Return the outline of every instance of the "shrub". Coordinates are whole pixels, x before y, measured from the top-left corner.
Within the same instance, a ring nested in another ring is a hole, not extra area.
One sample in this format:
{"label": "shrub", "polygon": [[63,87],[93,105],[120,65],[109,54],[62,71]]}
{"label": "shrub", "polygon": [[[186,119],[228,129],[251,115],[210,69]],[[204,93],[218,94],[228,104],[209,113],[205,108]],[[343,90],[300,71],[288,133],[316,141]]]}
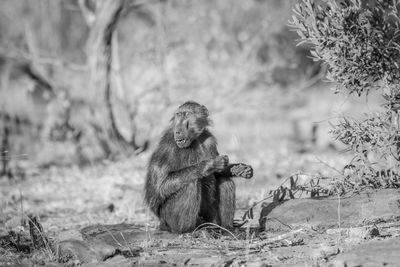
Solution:
{"label": "shrub", "polygon": [[386,1],[382,0],[368,1],[355,0],[325,1],[318,4],[312,0],[302,0],[294,9],[295,14],[291,23],[300,37],[300,43],[308,42],[312,45],[311,55],[314,59],[323,61],[328,67],[327,79],[336,83],[336,92],[341,92],[349,95],[355,93],[359,96],[366,95],[372,90],[378,90],[384,99],[383,112],[368,115],[362,122],[349,118],[344,118],[337,124],[333,126],[332,134],[339,140],[348,146],[348,150],[354,152],[354,157],[351,163],[347,166],[349,177],[354,178],[354,185],[367,185],[375,187],[400,187],[400,114],[400,0]]}

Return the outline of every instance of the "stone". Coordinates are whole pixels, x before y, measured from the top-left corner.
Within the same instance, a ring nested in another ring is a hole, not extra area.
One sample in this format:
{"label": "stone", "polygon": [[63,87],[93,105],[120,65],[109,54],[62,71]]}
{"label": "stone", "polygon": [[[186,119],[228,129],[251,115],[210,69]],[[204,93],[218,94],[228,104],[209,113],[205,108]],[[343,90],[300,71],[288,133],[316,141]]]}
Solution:
{"label": "stone", "polygon": [[80,240],[71,239],[62,241],[57,244],[58,258],[62,261],[78,260],[81,263],[90,263],[102,261],[116,254],[116,250],[114,247],[107,244],[99,240],[87,242]]}
{"label": "stone", "polygon": [[354,227],[372,224],[376,221],[388,220],[400,218],[400,190],[396,189],[383,189],[379,190],[373,190],[356,194],[338,197],[327,197],[300,199],[293,199],[285,201],[279,205],[266,206],[261,210],[260,221],[260,225],[266,230],[276,229],[283,230],[287,230],[288,225],[292,228],[310,227],[310,226],[324,229],[335,227]]}
{"label": "stone", "polygon": [[95,252],[98,257],[97,258],[103,261],[106,259],[111,257],[116,254],[116,248],[106,243],[99,240],[95,240],[91,242],[89,242],[89,246],[91,249],[91,250]]}
{"label": "stone", "polygon": [[61,262],[67,262],[73,260],[77,260],[81,263],[85,263],[98,262],[100,259],[96,253],[90,249],[90,247],[84,241],[71,239],[69,240],[65,240],[58,243],[57,246],[58,257]]}
{"label": "stone", "polygon": [[67,231],[63,231],[58,234],[56,239],[60,242],[63,241],[71,239],[78,240],[79,240],[83,241],[83,237],[80,231],[78,230],[65,230]]}
{"label": "stone", "polygon": [[81,232],[85,240],[99,240],[104,242],[116,248],[126,247],[130,247],[132,249],[139,249],[136,247],[132,247],[131,244],[149,240],[166,240],[177,239],[179,235],[164,231],[156,230],[152,230],[146,231],[141,228],[134,225],[126,224],[118,224],[114,225],[94,225],[83,228]]}

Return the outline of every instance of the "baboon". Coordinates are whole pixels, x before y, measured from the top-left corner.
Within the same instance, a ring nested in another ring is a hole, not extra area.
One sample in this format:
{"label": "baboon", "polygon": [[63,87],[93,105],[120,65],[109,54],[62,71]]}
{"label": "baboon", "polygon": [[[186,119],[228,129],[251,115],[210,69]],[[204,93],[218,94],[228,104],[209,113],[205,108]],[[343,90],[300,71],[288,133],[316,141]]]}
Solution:
{"label": "baboon", "polygon": [[179,106],[173,116],[169,126],[165,131],[149,162],[145,188],[145,201],[151,210],[160,219],[160,229],[178,233],[190,232],[203,222],[212,222],[226,228],[232,228],[235,208],[235,184],[231,178],[236,176],[248,179],[253,176],[253,170],[251,166],[244,164],[229,164],[228,156],[218,154],[216,139],[207,128],[210,124],[209,113],[206,107],[195,102],[189,101]]}

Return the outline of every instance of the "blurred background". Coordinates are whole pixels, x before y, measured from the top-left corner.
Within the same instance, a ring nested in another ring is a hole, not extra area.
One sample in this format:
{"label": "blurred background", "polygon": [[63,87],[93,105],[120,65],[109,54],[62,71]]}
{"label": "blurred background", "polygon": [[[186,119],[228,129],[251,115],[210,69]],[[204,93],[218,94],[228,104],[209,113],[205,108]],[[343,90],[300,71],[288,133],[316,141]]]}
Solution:
{"label": "blurred background", "polygon": [[379,108],[376,97],[370,96],[369,100],[348,98],[334,93],[334,84],[324,83],[325,67],[309,58],[309,49],[307,45],[296,46],[296,34],[288,26],[296,0],[202,0],[112,1],[78,0],[0,0],[0,124],[2,159],[0,182],[3,186],[4,200],[10,203],[21,198],[21,189],[27,201],[26,207],[34,209],[40,207],[45,194],[58,193],[61,204],[54,204],[52,208],[73,204],[91,206],[108,205],[125,215],[143,207],[140,200],[132,204],[132,198],[139,199],[145,173],[148,158],[176,108],[185,101],[192,100],[208,106],[213,122],[211,130],[217,137],[220,153],[229,155],[231,162],[244,162],[253,165],[255,176],[251,181],[238,180],[238,197],[246,203],[260,199],[292,173],[316,173],[329,176],[341,171],[351,158],[329,134],[330,124],[344,113],[354,115]]}

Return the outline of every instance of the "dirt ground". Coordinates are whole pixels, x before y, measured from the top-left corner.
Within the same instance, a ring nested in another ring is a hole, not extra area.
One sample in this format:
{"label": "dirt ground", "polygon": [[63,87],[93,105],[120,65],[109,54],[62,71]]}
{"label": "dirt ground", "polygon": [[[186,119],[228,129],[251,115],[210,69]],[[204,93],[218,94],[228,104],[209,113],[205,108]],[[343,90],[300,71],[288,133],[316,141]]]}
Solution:
{"label": "dirt ground", "polygon": [[[70,167],[41,170],[32,168],[28,179],[9,181],[3,178],[0,182],[0,200],[2,204],[0,212],[0,266],[64,265],[103,266],[261,266],[277,265],[308,266],[398,266],[400,246],[400,191],[395,189],[363,193],[347,198],[332,198],[326,203],[317,200],[297,199],[286,201],[264,216],[268,218],[264,230],[259,228],[261,205],[255,207],[253,220],[241,227],[230,232],[212,227],[207,227],[188,234],[178,235],[157,231],[157,220],[144,208],[141,194],[147,158],[143,156],[136,161],[128,160],[79,169]],[[28,251],[21,249],[23,244],[30,244],[26,215],[37,215],[52,245],[51,251],[47,249]],[[252,202],[257,186],[244,194],[243,184],[239,181],[236,218],[240,219]],[[10,231],[17,233],[18,240],[9,237]]]}

